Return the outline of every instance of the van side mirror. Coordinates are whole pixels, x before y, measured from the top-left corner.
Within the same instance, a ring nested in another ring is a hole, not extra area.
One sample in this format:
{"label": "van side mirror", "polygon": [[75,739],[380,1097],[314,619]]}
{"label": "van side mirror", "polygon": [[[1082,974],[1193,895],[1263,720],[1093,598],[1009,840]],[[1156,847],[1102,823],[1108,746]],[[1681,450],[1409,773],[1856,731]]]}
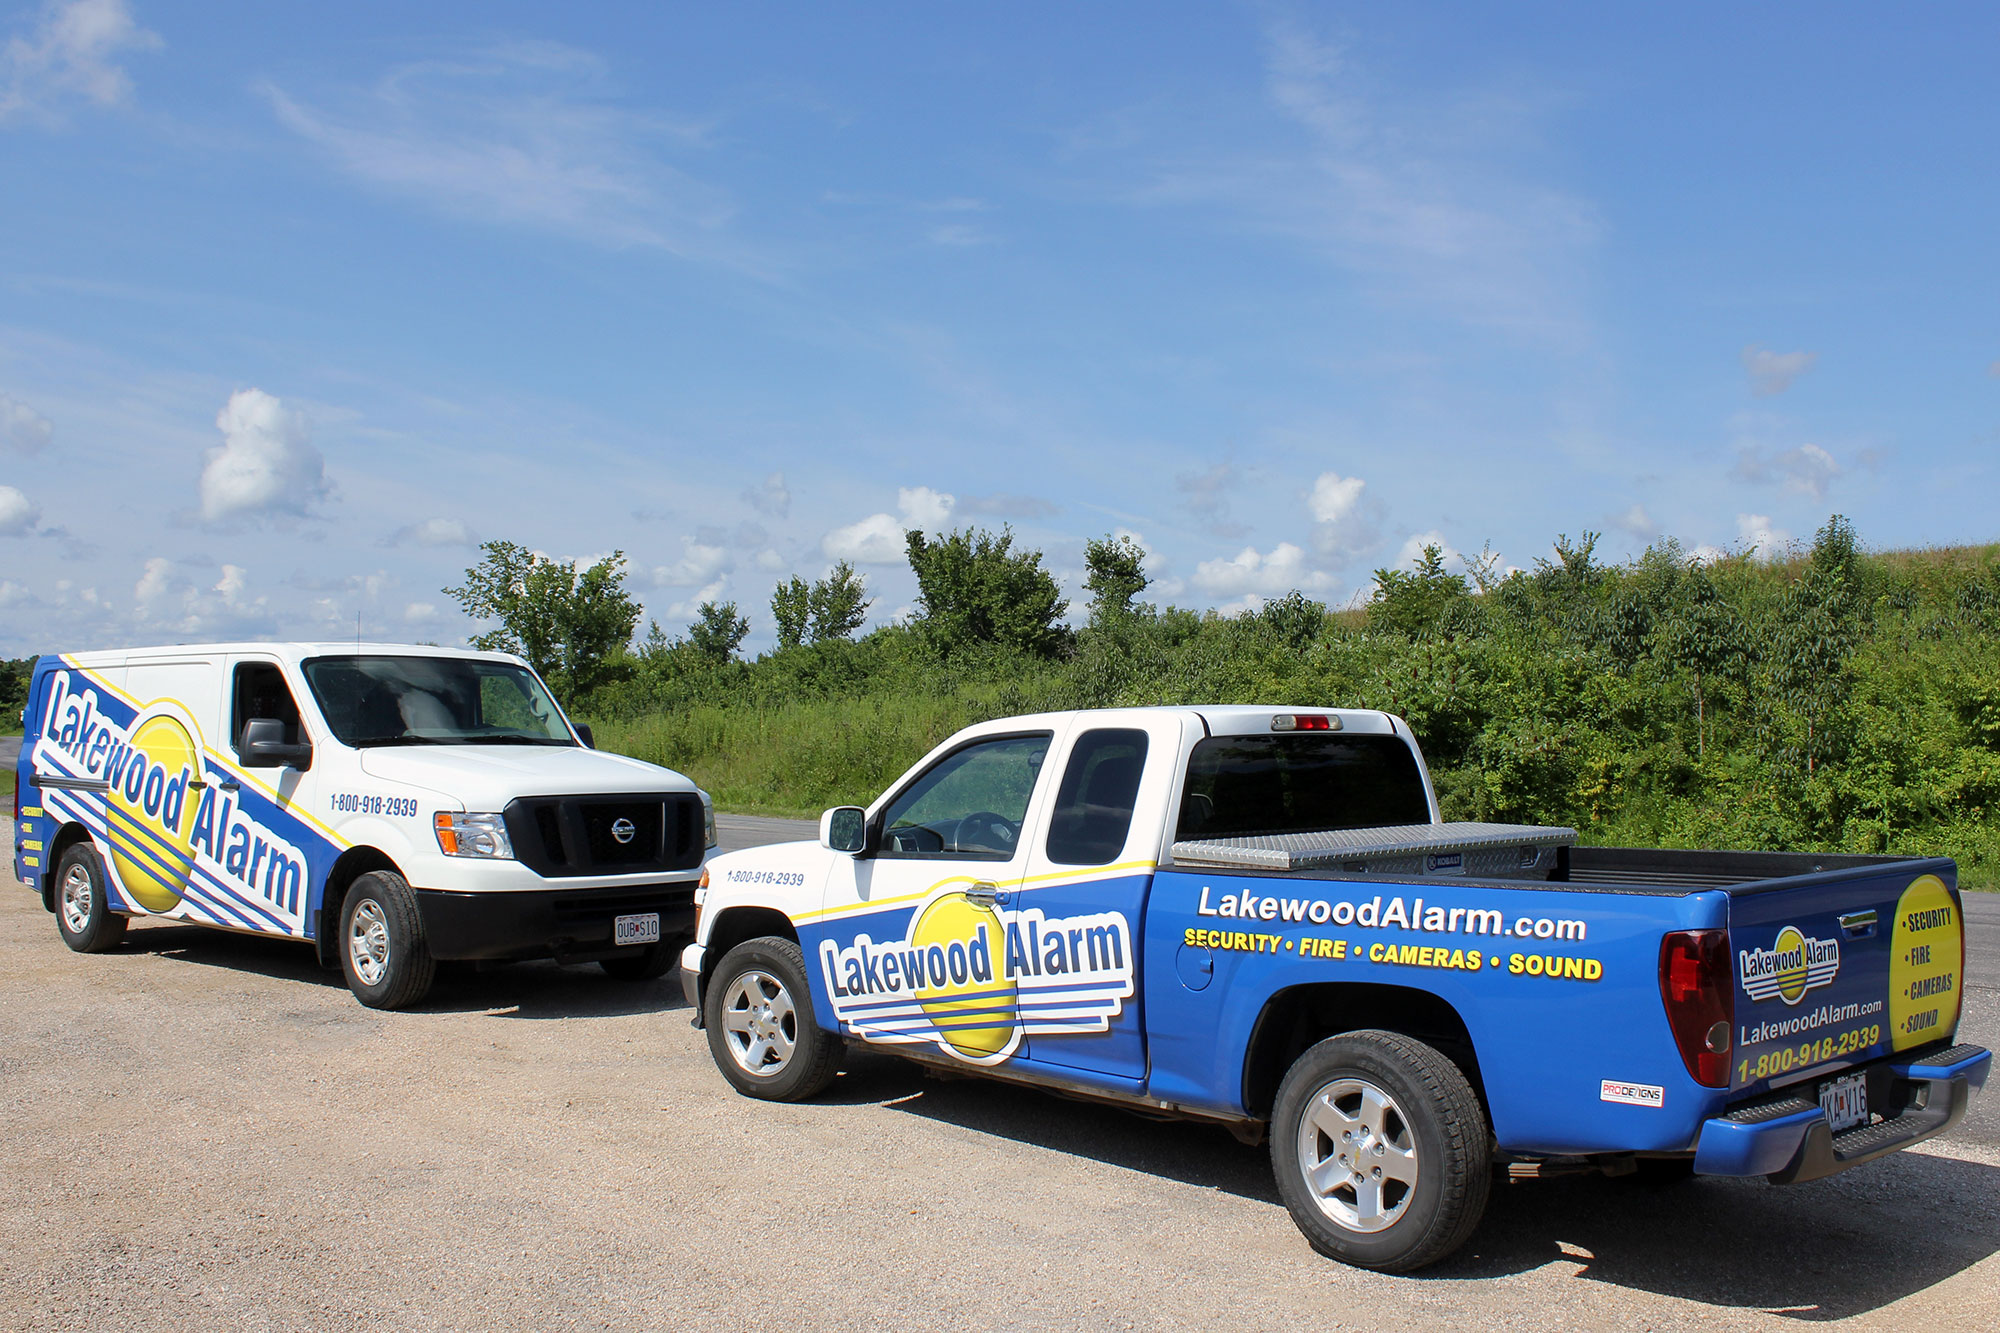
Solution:
{"label": "van side mirror", "polygon": [[821,818],[819,840],[822,847],[828,850],[851,855],[863,855],[868,851],[867,818],[865,809],[849,806],[832,808],[824,812]]}
{"label": "van side mirror", "polygon": [[245,723],[238,752],[245,767],[289,767],[304,769],[310,768],[313,748],[309,742],[290,743],[284,739],[286,723],[270,718],[252,718]]}
{"label": "van side mirror", "polygon": [[592,727],[585,723],[576,722],[571,724],[585,748],[595,749],[594,733]]}

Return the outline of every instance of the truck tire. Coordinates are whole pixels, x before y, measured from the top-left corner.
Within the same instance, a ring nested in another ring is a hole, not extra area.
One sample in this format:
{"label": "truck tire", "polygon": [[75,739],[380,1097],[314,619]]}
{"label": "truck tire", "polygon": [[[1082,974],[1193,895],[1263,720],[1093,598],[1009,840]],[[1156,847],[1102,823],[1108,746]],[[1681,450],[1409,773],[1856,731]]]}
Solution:
{"label": "truck tire", "polygon": [[1490,1192],[1492,1140],[1480,1101],[1458,1066],[1431,1046],[1401,1034],[1365,1029],[1320,1041],[1294,1063],[1281,1084],[1273,1113],[1271,1151],[1278,1189],[1295,1223],[1316,1251],[1357,1267],[1389,1272],[1408,1272],[1442,1260],[1467,1240],[1482,1216]]}
{"label": "truck tire", "polygon": [[803,1101],[823,1091],[835,1077],[844,1052],[843,1042],[817,1025],[799,944],[781,937],[767,936],[743,942],[726,953],[710,981],[705,998],[705,1027],[712,1057],[725,1078],[743,1095],[774,1101]]}
{"label": "truck tire", "polygon": [[415,897],[404,878],[393,871],[372,871],[356,878],[347,892],[340,915],[338,946],[344,976],[351,991],[364,1006],[380,1009],[400,1009],[420,1002],[432,987],[437,965],[427,946],[421,915]]}
{"label": "truck tire", "polygon": [[93,845],[85,840],[68,848],[58,862],[53,898],[59,935],[70,949],[82,953],[101,953],[113,948],[124,938],[128,919],[110,909],[103,861]]}

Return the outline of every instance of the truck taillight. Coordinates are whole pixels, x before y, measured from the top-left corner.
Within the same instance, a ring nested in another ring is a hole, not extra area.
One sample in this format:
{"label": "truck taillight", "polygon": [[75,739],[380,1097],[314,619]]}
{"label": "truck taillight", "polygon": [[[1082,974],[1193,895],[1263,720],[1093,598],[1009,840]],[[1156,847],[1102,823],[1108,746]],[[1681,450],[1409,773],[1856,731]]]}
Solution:
{"label": "truck taillight", "polygon": [[1729,1085],[1729,1056],[1732,1048],[1734,991],[1729,966],[1728,932],[1722,929],[1669,932],[1662,940],[1659,968],[1659,982],[1665,1010],[1683,1061],[1691,1077],[1704,1086],[1723,1088]]}

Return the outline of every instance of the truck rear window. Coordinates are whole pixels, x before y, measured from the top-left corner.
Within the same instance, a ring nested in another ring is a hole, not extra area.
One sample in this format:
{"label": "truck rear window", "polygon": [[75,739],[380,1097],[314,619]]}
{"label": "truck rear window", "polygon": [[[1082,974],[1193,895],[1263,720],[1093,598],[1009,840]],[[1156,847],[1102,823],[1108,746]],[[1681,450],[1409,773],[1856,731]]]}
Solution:
{"label": "truck rear window", "polygon": [[1396,736],[1301,733],[1210,737],[1198,743],[1190,756],[1176,840],[1227,837],[1430,823],[1430,812],[1419,767],[1409,746]]}

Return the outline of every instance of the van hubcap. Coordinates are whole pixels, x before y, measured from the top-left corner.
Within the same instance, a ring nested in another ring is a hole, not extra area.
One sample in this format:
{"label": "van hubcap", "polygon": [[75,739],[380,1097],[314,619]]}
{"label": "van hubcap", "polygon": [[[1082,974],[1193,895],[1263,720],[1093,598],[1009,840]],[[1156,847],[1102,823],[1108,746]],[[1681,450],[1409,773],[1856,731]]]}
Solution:
{"label": "van hubcap", "polygon": [[87,927],[93,906],[94,888],[88,871],[81,865],[72,865],[63,878],[60,894],[60,905],[66,927],[73,934],[79,934]]}

